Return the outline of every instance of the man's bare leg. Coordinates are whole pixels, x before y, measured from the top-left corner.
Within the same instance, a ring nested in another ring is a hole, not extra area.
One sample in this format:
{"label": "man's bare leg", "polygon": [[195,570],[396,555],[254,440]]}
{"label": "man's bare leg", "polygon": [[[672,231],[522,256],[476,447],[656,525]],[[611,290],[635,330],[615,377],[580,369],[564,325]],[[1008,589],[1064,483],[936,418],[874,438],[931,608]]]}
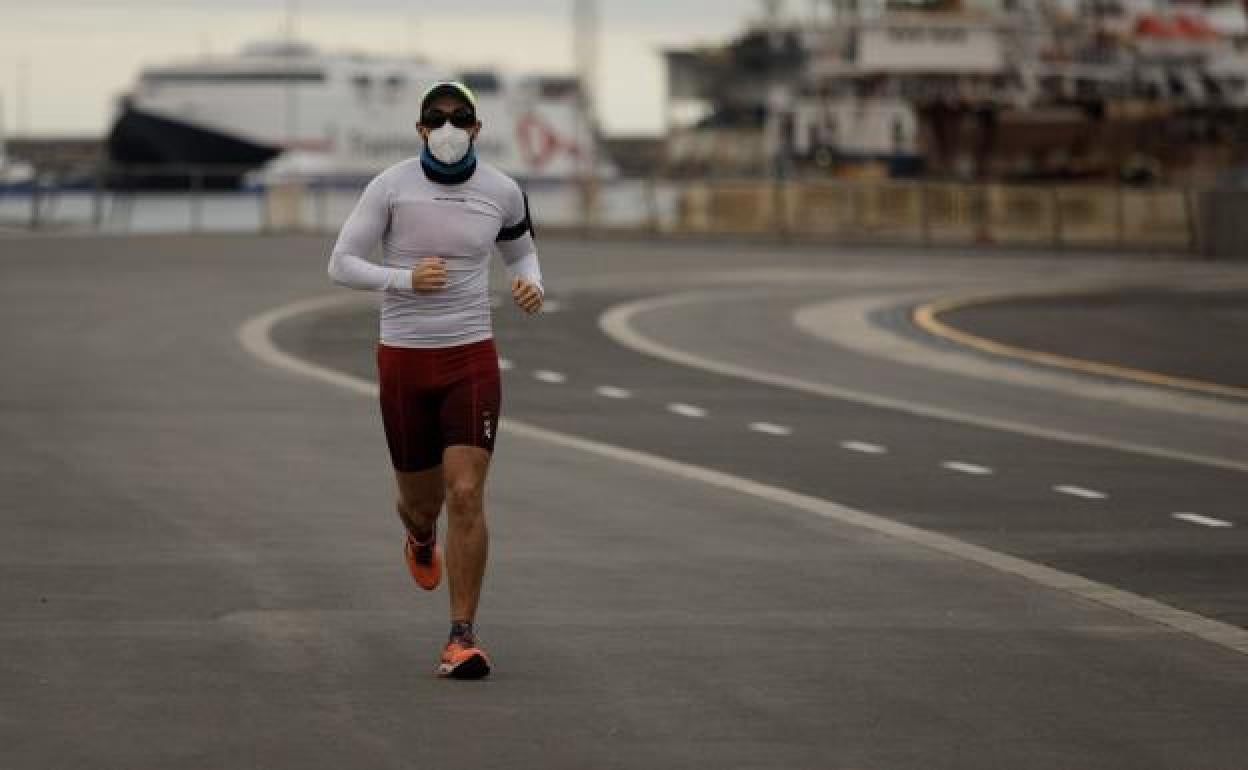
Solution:
{"label": "man's bare leg", "polygon": [[484,508],[484,489],[491,453],[478,447],[456,445],[446,448],[443,457],[443,472],[445,480],[448,520],[446,543],[446,563],[449,581],[451,622],[470,623],[474,620],[479,600],[488,553],[488,536]]}
{"label": "man's bare leg", "polygon": [[437,520],[443,505],[445,490],[443,474],[441,467],[437,467],[428,470],[415,472],[395,472],[398,489],[397,511],[407,530],[417,542],[427,542],[434,533]]}

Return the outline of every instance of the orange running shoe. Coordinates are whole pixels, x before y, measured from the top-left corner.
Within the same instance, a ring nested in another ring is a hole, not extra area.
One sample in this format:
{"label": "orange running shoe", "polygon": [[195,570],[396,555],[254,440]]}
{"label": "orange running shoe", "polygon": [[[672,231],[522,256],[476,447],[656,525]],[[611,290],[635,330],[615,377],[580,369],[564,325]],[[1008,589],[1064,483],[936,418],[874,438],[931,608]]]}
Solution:
{"label": "orange running shoe", "polygon": [[490,672],[491,665],[486,653],[474,643],[461,638],[454,638],[449,640],[443,650],[437,672],[440,677],[469,680],[485,678]]}
{"label": "orange running shoe", "polygon": [[404,553],[409,572],[417,584],[425,590],[435,590],[440,583],[442,575],[442,559],[441,550],[436,543],[436,533],[425,543],[419,543],[409,533],[405,539]]}

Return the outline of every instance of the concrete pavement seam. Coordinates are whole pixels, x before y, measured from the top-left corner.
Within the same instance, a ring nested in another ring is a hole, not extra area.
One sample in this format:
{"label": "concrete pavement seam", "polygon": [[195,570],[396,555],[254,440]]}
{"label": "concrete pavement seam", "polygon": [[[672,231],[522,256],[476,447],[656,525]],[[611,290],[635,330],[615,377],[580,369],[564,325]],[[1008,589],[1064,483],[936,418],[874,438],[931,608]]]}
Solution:
{"label": "concrete pavement seam", "polygon": [[[797,509],[817,516],[923,547],[1126,613],[1203,640],[1233,652],[1248,656],[1248,631],[1088,579],[842,505],[829,501],[718,471],[551,430],[505,418],[503,428],[516,435],[632,464]],[[361,395],[377,397],[377,384],[306,362],[278,349],[271,339],[270,330],[280,321],[305,313],[321,311],[350,301],[349,297],[329,295],[296,302],[266,312],[243,323],[237,331],[238,340],[248,352],[270,365],[325,382]]]}

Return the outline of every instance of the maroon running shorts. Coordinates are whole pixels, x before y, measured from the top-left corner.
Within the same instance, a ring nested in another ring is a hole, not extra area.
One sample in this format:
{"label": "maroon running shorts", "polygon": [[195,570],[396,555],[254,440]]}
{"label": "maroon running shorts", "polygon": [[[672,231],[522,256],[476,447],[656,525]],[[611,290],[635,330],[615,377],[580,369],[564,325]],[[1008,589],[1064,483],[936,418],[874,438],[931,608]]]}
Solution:
{"label": "maroon running shorts", "polygon": [[492,338],[478,342],[446,348],[409,348],[378,345],[377,353],[382,417],[393,466],[397,471],[408,472],[427,470],[441,465],[444,448],[455,445],[476,446],[492,452],[496,436],[501,397],[497,351]]}

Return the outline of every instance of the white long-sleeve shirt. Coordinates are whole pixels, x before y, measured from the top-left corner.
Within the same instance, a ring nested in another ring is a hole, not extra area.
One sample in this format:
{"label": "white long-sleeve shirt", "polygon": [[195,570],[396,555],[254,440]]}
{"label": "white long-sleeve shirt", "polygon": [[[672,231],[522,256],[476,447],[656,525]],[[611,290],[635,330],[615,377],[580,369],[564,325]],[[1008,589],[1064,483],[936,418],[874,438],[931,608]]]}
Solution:
{"label": "white long-sleeve shirt", "polygon": [[[487,266],[494,248],[498,250],[510,274],[541,286],[541,274],[524,194],[514,180],[480,160],[471,178],[459,184],[440,184],[428,178],[418,157],[400,162],[381,172],[366,188],[340,232],[330,258],[328,272],[333,282],[356,289],[383,291],[379,339],[387,345],[426,348],[447,347],[480,341],[492,337]],[[441,291],[417,292],[411,289],[412,271],[422,257],[439,256],[446,262],[447,284]],[[379,242],[383,248],[380,265],[369,259]]]}

